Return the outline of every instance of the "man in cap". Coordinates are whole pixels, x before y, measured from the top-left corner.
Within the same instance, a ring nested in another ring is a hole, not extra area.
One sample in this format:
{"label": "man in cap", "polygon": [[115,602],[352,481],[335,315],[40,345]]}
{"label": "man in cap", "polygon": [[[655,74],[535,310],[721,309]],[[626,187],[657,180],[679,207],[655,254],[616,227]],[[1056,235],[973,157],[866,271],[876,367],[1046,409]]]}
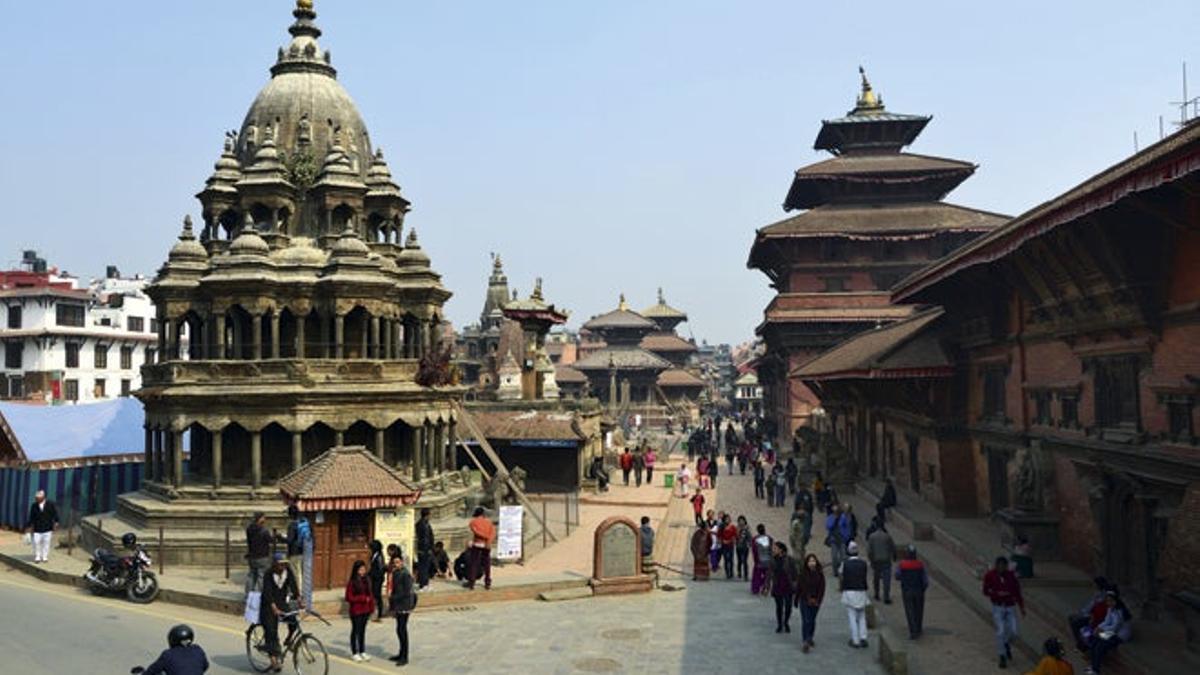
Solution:
{"label": "man in cap", "polygon": [[868,564],[858,557],[858,544],[851,540],[846,547],[847,559],[842,563],[839,577],[842,596],[842,603],[847,609],[851,637],[849,643],[852,648],[867,648],[867,628],[865,608],[870,604],[868,593]]}

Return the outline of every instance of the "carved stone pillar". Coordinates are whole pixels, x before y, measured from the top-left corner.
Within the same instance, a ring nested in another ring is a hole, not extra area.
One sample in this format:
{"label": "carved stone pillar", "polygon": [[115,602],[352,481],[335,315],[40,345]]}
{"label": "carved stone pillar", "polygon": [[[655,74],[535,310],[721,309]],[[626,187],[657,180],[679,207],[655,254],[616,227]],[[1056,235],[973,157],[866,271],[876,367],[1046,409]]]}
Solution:
{"label": "carved stone pillar", "polygon": [[434,468],[435,475],[440,475],[445,472],[446,425],[444,421],[439,421],[436,426],[436,430],[434,436],[433,451],[434,455],[432,465]]}
{"label": "carved stone pillar", "polygon": [[162,483],[163,477],[163,440],[162,431],[157,428],[152,429],[153,443],[153,455],[152,466],[149,474],[152,478],[154,482]]}
{"label": "carved stone pillar", "polygon": [[336,430],[335,435],[335,446],[340,447],[344,445],[344,430]]}
{"label": "carved stone pillar", "polygon": [[301,431],[292,431],[292,466],[293,470],[297,470],[301,468],[303,463],[303,440]]}
{"label": "carved stone pillar", "polygon": [[228,355],[226,343],[226,317],[223,312],[215,317],[216,332],[215,339],[215,351],[214,358],[219,359],[227,359]]}
{"label": "carved stone pillar", "polygon": [[336,314],[334,321],[334,359],[340,359],[344,358],[343,342],[344,338],[344,329],[345,315],[341,314]]}
{"label": "carved stone pillar", "polygon": [[381,348],[381,319],[377,316],[371,317],[370,332],[370,339],[369,352],[363,355],[369,358],[382,358],[383,354]]}
{"label": "carved stone pillar", "polygon": [[262,314],[257,313],[252,315],[251,322],[251,351],[252,359],[261,361],[263,352],[262,349]]}
{"label": "carved stone pillar", "polygon": [[222,487],[223,472],[223,441],[222,430],[219,429],[211,432],[211,440],[212,482],[214,489],[218,489]]}
{"label": "carved stone pillar", "polygon": [[142,479],[143,483],[149,482],[152,478],[152,474],[154,461],[154,432],[148,425],[144,429],[144,459],[142,473]]}
{"label": "carved stone pillar", "polygon": [[385,429],[381,428],[375,428],[375,453],[379,459],[383,460],[385,456]]}
{"label": "carved stone pillar", "polygon": [[414,481],[422,479],[423,466],[424,426],[413,427],[412,434],[413,441],[412,454],[412,472]]}
{"label": "carved stone pillar", "polygon": [[252,487],[257,490],[261,487],[262,471],[262,455],[261,430],[257,430],[250,433],[251,473],[251,477]]}
{"label": "carved stone pillar", "polygon": [[176,487],[181,487],[183,482],[183,431],[173,430],[171,437],[171,451],[172,465],[171,469],[172,477],[172,484]]}
{"label": "carved stone pillar", "polygon": [[281,354],[280,343],[280,323],[281,319],[279,311],[274,311],[271,316],[270,321],[271,348],[270,353],[270,358],[275,359],[279,359]]}
{"label": "carved stone pillar", "polygon": [[457,455],[457,436],[456,421],[451,419],[447,425],[448,437],[443,470],[456,470],[455,459]]}
{"label": "carved stone pillar", "polygon": [[295,352],[296,358],[301,359],[306,358],[305,349],[305,345],[306,339],[305,332],[306,316],[297,316],[295,338],[296,339]]}
{"label": "carved stone pillar", "polygon": [[402,330],[401,322],[398,318],[391,321],[391,331],[392,335],[391,342],[391,359],[397,359],[401,358],[402,350],[401,342]]}

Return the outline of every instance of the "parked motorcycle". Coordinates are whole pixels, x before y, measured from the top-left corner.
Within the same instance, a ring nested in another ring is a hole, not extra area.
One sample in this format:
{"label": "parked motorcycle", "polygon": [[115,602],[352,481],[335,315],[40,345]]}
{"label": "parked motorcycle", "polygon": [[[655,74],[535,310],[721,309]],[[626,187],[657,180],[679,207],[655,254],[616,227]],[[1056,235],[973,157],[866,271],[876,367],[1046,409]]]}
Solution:
{"label": "parked motorcycle", "polygon": [[125,592],[130,601],[141,604],[151,603],[160,591],[156,576],[150,569],[152,561],[150,556],[137,541],[136,535],[127,532],[122,538],[122,543],[132,554],[121,557],[106,549],[98,548],[94,550],[90,569],[83,575],[90,590],[96,594]]}

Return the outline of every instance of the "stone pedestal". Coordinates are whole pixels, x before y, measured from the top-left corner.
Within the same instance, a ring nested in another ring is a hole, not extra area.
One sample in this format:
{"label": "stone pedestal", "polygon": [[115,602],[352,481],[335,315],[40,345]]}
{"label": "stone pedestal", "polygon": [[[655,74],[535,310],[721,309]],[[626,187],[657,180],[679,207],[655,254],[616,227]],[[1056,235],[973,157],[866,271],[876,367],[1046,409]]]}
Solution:
{"label": "stone pedestal", "polygon": [[1059,525],[1058,518],[1046,514],[1027,511],[1018,508],[1002,509],[993,515],[993,519],[1000,525],[1002,545],[1010,551],[1015,545],[1018,536],[1024,536],[1032,547],[1034,560],[1061,560],[1058,531]]}
{"label": "stone pedestal", "polygon": [[642,566],[640,529],[631,519],[615,516],[607,519],[598,526],[594,535],[594,570],[591,584],[595,595],[647,592],[652,589],[652,577],[644,573]]}

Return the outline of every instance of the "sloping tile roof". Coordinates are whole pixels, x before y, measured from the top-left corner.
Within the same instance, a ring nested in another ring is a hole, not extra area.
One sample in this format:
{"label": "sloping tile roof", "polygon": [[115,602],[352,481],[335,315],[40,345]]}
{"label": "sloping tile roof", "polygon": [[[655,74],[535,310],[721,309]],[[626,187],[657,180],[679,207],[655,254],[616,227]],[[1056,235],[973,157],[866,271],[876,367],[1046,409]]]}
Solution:
{"label": "sloping tile roof", "polygon": [[618,370],[625,369],[641,369],[664,370],[671,367],[671,363],[660,357],[650,352],[640,348],[612,348],[606,347],[593,352],[571,365],[579,371],[596,370],[608,371],[610,365],[610,357],[612,363]]}
{"label": "sloping tile roof", "polygon": [[697,351],[697,346],[675,334],[651,334],[643,338],[640,344],[640,348],[653,352],[692,352]]}
{"label": "sloping tile roof", "polygon": [[11,434],[10,441],[20,454],[19,459],[35,463],[95,458],[144,453],[144,414],[141,402],[133,398],[118,398],[94,403],[50,406],[24,403],[0,402],[0,428]]}
{"label": "sloping tile roof", "polygon": [[657,379],[657,384],[662,387],[666,388],[671,387],[700,387],[704,386],[704,382],[699,378],[686,370],[673,368],[660,374]]}
{"label": "sloping tile roof", "polygon": [[580,431],[575,423],[574,415],[570,413],[548,413],[540,411],[482,411],[472,410],[471,414],[481,433],[489,440],[582,440],[586,438]]}
{"label": "sloping tile roof", "polygon": [[844,155],[809,165],[797,170],[795,174],[802,177],[808,177],[828,175],[905,173],[914,172],[973,172],[976,167],[973,163],[946,158],[908,153],[888,153],[884,154]]}
{"label": "sloping tile roof", "polygon": [[344,446],[332,448],[299,469],[286,475],[279,480],[278,487],[285,497],[298,503],[303,510],[320,510],[324,508],[344,508],[350,505],[359,509],[377,508],[410,503],[418,493],[404,478],[363,446]]}
{"label": "sloping tile roof", "polygon": [[555,366],[555,379],[558,384],[581,384],[587,382],[587,377],[581,372],[569,365],[559,364]]}
{"label": "sloping tile roof", "polygon": [[1009,220],[1007,216],[943,202],[925,202],[921,203],[864,205],[824,205],[767,226],[758,231],[758,239],[781,237],[816,237],[846,235],[893,235],[945,231],[983,232],[992,230]]}
{"label": "sloping tile roof", "polygon": [[655,328],[656,324],[637,313],[626,309],[617,309],[593,318],[581,326],[588,330],[611,328],[640,328],[651,329]]}
{"label": "sloping tile roof", "polygon": [[859,333],[791,372],[794,377],[813,380],[832,379],[893,377],[918,374],[925,376],[944,375],[949,373],[952,363],[941,347],[936,335],[926,330],[944,313],[940,307],[924,311],[908,319],[880,328]]}
{"label": "sloping tile roof", "polygon": [[881,307],[832,307],[773,309],[767,312],[766,322],[771,323],[806,322],[836,322],[893,321],[910,316],[914,311],[914,307],[909,305],[894,305]]}

